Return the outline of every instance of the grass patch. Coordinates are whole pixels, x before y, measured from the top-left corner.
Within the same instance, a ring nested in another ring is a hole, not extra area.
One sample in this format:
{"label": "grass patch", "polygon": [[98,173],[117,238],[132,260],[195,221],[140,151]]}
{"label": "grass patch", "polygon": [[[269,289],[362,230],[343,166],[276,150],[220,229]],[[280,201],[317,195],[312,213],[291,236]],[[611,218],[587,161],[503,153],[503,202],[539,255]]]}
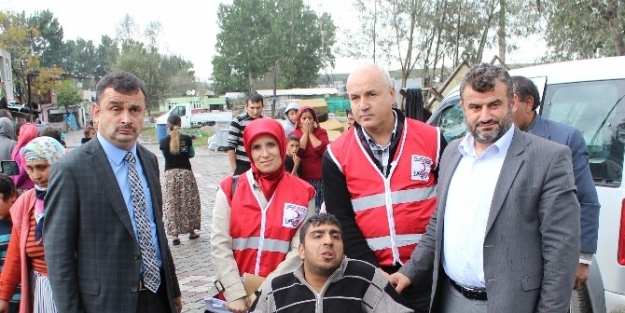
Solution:
{"label": "grass patch", "polygon": [[[181,133],[187,135],[192,136],[193,140],[193,145],[199,147],[208,145],[208,138],[212,136],[215,133],[212,127],[205,127],[201,129],[199,128],[181,129]],[[141,142],[146,143],[157,143],[156,134],[156,128],[153,126],[144,128],[142,133],[140,137]]]}

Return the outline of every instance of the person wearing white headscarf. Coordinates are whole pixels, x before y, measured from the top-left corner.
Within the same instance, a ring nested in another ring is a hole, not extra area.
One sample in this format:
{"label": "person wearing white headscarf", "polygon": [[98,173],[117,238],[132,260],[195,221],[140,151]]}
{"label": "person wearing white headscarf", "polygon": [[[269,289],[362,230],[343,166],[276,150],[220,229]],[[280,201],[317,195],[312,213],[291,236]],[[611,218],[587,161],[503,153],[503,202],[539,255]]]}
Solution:
{"label": "person wearing white headscarf", "polygon": [[45,212],[44,198],[47,192],[50,167],[65,155],[65,150],[59,142],[53,138],[44,136],[33,139],[18,152],[25,162],[26,173],[35,184],[34,188],[23,193],[11,208],[13,227],[3,270],[0,276],[0,312],[8,312],[9,302],[17,287],[21,283],[20,313],[57,313],[49,284],[42,237]]}

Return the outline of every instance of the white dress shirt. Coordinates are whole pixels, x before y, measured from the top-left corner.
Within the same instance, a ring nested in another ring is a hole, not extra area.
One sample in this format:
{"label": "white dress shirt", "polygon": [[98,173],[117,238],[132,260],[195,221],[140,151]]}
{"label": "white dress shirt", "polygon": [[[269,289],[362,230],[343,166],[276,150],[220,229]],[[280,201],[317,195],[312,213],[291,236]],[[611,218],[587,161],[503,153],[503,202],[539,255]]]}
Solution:
{"label": "white dress shirt", "polygon": [[467,134],[458,147],[462,157],[454,173],[449,186],[444,217],[443,250],[443,266],[448,277],[459,284],[469,287],[484,288],[485,284],[483,266],[483,244],[494,191],[509,147],[514,133],[513,125],[502,137],[489,147],[478,157],[475,150],[475,141],[471,134]]}

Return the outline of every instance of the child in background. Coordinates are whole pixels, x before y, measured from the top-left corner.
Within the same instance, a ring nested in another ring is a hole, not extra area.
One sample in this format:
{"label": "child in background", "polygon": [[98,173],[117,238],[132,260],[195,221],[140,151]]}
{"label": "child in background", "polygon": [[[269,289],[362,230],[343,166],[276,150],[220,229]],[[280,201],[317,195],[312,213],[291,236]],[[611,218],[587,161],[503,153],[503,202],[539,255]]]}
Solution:
{"label": "child in background", "polygon": [[96,132],[95,128],[91,126],[86,126],[84,131],[84,135],[85,137],[81,139],[81,144],[85,144],[95,136]]}
{"label": "child in background", "polygon": [[285,134],[288,138],[288,136],[291,132],[295,130],[297,122],[297,114],[299,109],[299,105],[295,102],[292,102],[287,105],[284,112],[286,119],[283,124],[284,130],[285,130]]}
{"label": "child in background", "polygon": [[299,177],[301,173],[300,159],[297,153],[299,149],[299,137],[290,133],[287,137],[288,142],[287,143],[287,153],[285,163],[285,167],[286,171],[295,176]]}
{"label": "child in background", "polygon": [[349,110],[346,110],[347,119],[348,129],[352,128],[355,120],[352,112],[351,109],[347,109]]}
{"label": "child in background", "polygon": [[[4,174],[0,173],[0,273],[3,270],[9,242],[11,236],[12,226],[11,218],[9,210],[17,198],[17,191],[13,182],[10,177]],[[19,285],[9,303],[9,313],[16,313],[19,311],[20,291]]]}
{"label": "child in background", "polygon": [[42,136],[46,136],[51,137],[57,140],[64,147],[66,147],[66,143],[63,139],[63,133],[61,129],[52,127],[47,127],[38,135]]}

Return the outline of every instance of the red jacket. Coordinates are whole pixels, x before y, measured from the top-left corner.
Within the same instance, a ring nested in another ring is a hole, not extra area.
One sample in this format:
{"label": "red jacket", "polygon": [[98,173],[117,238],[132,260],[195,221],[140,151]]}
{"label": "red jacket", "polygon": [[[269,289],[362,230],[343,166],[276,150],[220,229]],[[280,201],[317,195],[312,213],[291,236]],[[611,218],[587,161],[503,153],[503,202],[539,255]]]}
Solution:
{"label": "red jacket", "polygon": [[360,140],[354,128],[336,140],[328,149],[328,153],[345,175],[357,224],[381,266],[390,266],[407,261],[423,234],[436,205],[436,183],[433,172],[437,166],[439,153],[438,140],[440,136],[437,128],[406,118],[398,147],[392,162],[389,175],[386,179],[376,166]]}
{"label": "red jacket", "polygon": [[[313,148],[309,140],[306,147],[301,147],[297,154],[301,160],[300,165],[302,168],[302,173],[300,177],[305,180],[321,180],[322,176],[322,170],[321,172],[323,155],[326,150],[329,141],[326,129],[320,128],[314,128],[313,134],[322,142],[317,148]],[[296,129],[293,133],[299,137],[303,135],[300,129]]]}
{"label": "red jacket", "polygon": [[[230,231],[233,252],[240,274],[249,273],[265,277],[276,269],[285,258],[290,249],[290,244],[304,220],[308,209],[308,204],[315,194],[312,186],[304,181],[285,172],[277,186],[273,196],[269,201],[266,208],[262,209],[259,202],[254,193],[246,175],[241,175],[233,195],[229,202],[231,208]],[[230,198],[233,178],[222,180],[221,187],[225,194]]]}

